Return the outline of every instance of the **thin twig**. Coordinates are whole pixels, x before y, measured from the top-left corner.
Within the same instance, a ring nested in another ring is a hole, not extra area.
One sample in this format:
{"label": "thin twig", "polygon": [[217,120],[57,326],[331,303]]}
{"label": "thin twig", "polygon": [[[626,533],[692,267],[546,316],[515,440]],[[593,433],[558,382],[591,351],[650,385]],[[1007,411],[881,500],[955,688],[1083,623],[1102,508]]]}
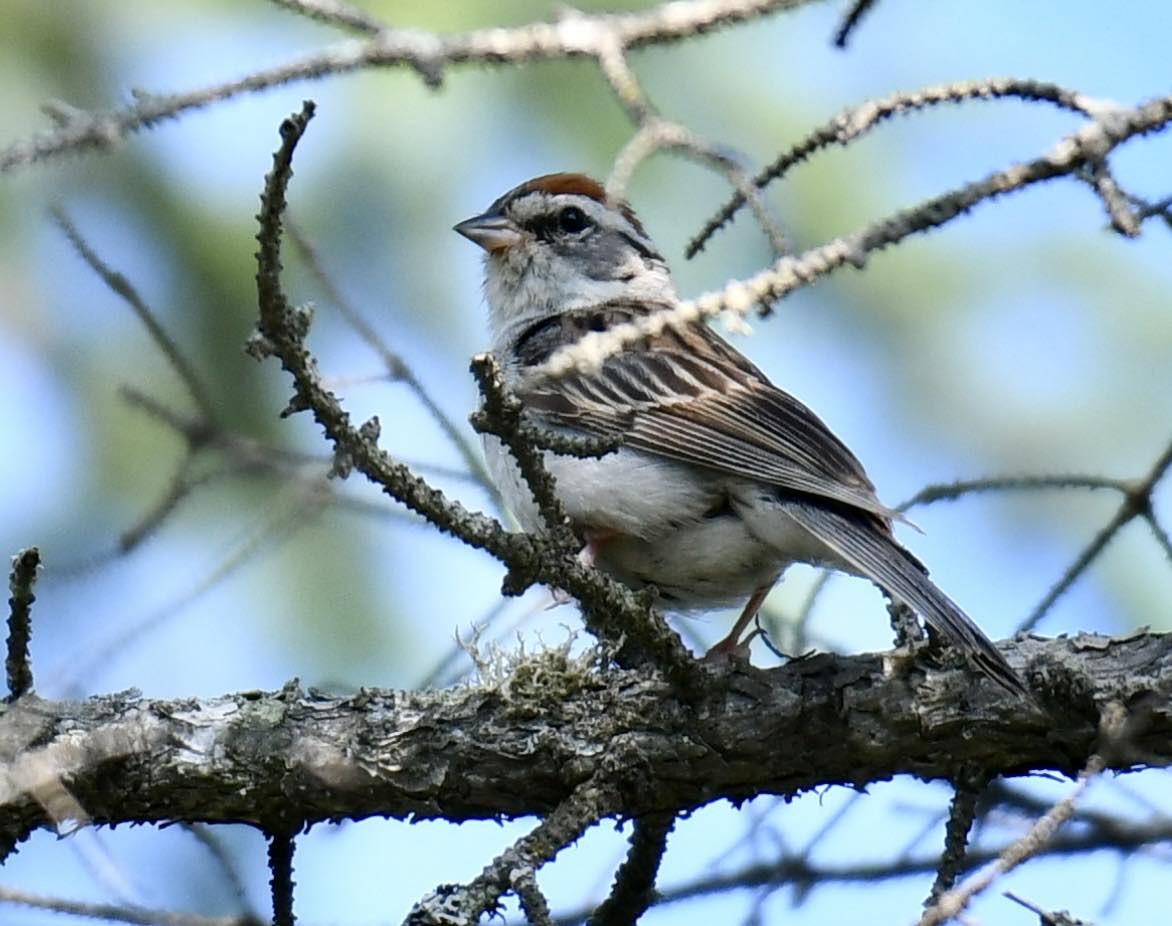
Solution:
{"label": "thin twig", "polygon": [[518,899],[523,914],[529,926],[552,926],[552,919],[548,902],[537,884],[534,868],[527,866],[522,866],[513,869],[510,873],[510,888]]}
{"label": "thin twig", "polygon": [[161,607],[111,632],[106,639],[86,644],[83,653],[74,653],[65,659],[53,687],[64,685],[75,686],[129,652],[130,646],[167,622],[178,618],[184,610],[262,552],[275,549],[298,532],[313,524],[316,516],[326,507],[329,499],[329,488],[321,481],[317,484],[294,485],[291,500],[277,509],[271,516],[257,523],[250,523],[206,574],[198,576],[189,588]]}
{"label": "thin twig", "polygon": [[241,78],[175,94],[137,93],[135,104],[114,111],[90,113],[62,106],[56,117],[57,128],[17,141],[0,150],[0,173],[74,153],[111,150],[134,134],[182,114],[227,99],[293,83],[375,67],[410,67],[431,87],[439,86],[448,65],[495,64],[598,55],[616,42],[625,49],[676,42],[727,25],[754,20],[774,12],[808,4],[812,0],[672,0],[640,12],[590,15],[572,12],[552,23],[536,22],[508,29],[495,27],[448,35],[409,29],[384,29],[365,40],[344,40],[310,55]]}
{"label": "thin twig", "polygon": [[1141,222],[1129,203],[1126,194],[1122,191],[1110,170],[1108,163],[1104,160],[1091,164],[1088,170],[1088,183],[1102,201],[1113,229],[1126,237],[1135,238],[1141,234]]}
{"label": "thin twig", "polygon": [[946,826],[944,847],[936,877],[924,906],[929,906],[953,886],[963,870],[970,832],[976,819],[979,801],[987,784],[988,776],[976,770],[969,770],[959,773],[954,784],[954,794],[950,804]]}
{"label": "thin twig", "polygon": [[1130,193],[1125,193],[1127,199],[1136,210],[1136,216],[1140,223],[1150,218],[1157,217],[1161,218],[1168,227],[1172,229],[1172,196],[1167,196],[1159,200],[1151,202]]}
{"label": "thin twig", "polygon": [[341,0],[270,0],[276,5],[318,21],[368,34],[377,34],[387,27],[370,16],[367,12]]}
{"label": "thin twig", "polygon": [[[294,482],[311,496],[328,495],[330,505],[336,508],[399,515],[387,509],[377,509],[360,500],[347,498],[322,481],[332,463],[328,456],[291,450],[217,428],[190,453],[181,460],[161,496],[132,524],[120,532],[116,546],[107,551],[91,555],[80,561],[61,565],[57,574],[65,576],[90,572],[111,560],[132,552],[155,533],[177,509],[197,491],[221,480],[240,477],[272,476]],[[175,411],[153,396],[125,384],[119,392],[130,406],[142,411],[192,441],[192,433],[204,430],[199,420]],[[214,450],[222,453],[226,459],[202,470],[197,469],[195,449],[205,452]],[[444,473],[457,478],[464,474]]]}
{"label": "thin twig", "polygon": [[20,551],[13,557],[9,583],[10,596],[8,600],[9,607],[7,648],[5,664],[9,703],[16,700],[33,689],[33,677],[29,649],[31,634],[31,607],[36,599],[33,592],[40,563],[40,555],[38,547],[31,547]]}
{"label": "thin twig", "polygon": [[1158,544],[1162,549],[1171,566],[1172,564],[1172,537],[1163,527],[1157,519],[1153,509],[1143,515],[1144,519],[1151,530]]}
{"label": "thin twig", "polygon": [[[680,885],[660,888],[655,907],[682,903],[731,891],[765,887],[773,889],[789,886],[805,894],[815,888],[836,885],[874,886],[878,882],[936,873],[940,862],[939,852],[933,852],[917,857],[881,861],[828,864],[813,861],[804,852],[794,852],[772,862],[751,864],[732,870],[704,875]],[[1128,829],[1121,828],[1109,835],[1100,831],[1060,834],[1039,850],[1037,857],[1064,858],[1111,850],[1126,854],[1172,840],[1172,825],[1165,821],[1139,823]],[[964,870],[969,871],[997,860],[1004,848],[971,848],[964,862]],[[554,921],[560,926],[580,925],[590,914],[591,908],[583,907],[559,913]]]}
{"label": "thin twig", "polygon": [[474,478],[490,495],[499,509],[504,510],[504,502],[486,469],[481,455],[471,444],[465,431],[438,404],[401,355],[391,349],[374,327],[343,294],[331,275],[327,272],[314,246],[296,224],[287,219],[286,224],[290,236],[310,272],[340,315],[369,347],[379,356],[391,380],[403,383],[432,418],[455,449]]}
{"label": "thin twig", "polygon": [[608,197],[623,200],[626,188],[637,166],[657,151],[666,149],[679,152],[722,173],[737,192],[750,206],[773,249],[775,258],[787,253],[790,249],[780,225],[743,166],[747,158],[727,147],[710,142],[684,126],[660,116],[645,95],[628,61],[623,46],[617,41],[602,44],[597,56],[598,66],[631,120],[638,130],[617,155],[606,183]]}
{"label": "thin twig", "polygon": [[179,377],[199,412],[203,435],[211,431],[216,417],[210,392],[196,372],[194,367],[130,281],[122,274],[109,267],[94,251],[62,208],[54,207],[50,211],[53,218],[81,257],[112,291],[118,295],[128,304]]}
{"label": "thin twig", "polygon": [[255,919],[247,915],[216,917],[116,904],[92,903],[39,895],[7,887],[0,887],[0,902],[63,913],[74,916],[132,924],[136,926],[260,926]]}
{"label": "thin twig", "polygon": [[230,887],[242,912],[238,914],[261,926],[261,919],[251,907],[251,901],[239,867],[235,862],[220,835],[221,831],[202,823],[184,822],[182,826],[207,852],[217,867],[226,886]]}
{"label": "thin twig", "polygon": [[1018,626],[1018,632],[1027,632],[1033,629],[1061,597],[1099,556],[1126,525],[1138,516],[1146,516],[1152,506],[1152,495],[1157,485],[1172,466],[1172,442],[1163,451],[1145,476],[1128,487],[1123,501],[1113,516],[1079,554],[1031,612]]}
{"label": "thin twig", "polygon": [[500,897],[511,887],[511,873],[517,869],[533,871],[551,859],[563,848],[578,838],[588,827],[619,810],[617,789],[593,779],[582,784],[536,827],[490,863],[476,879],[461,887],[446,885],[428,894],[415,905],[405,921],[405,926],[438,926],[442,924],[478,922],[483,915],[495,911]]}
{"label": "thin twig", "polygon": [[[912,91],[902,91],[843,110],[787,150],[753,179],[755,187],[763,188],[783,176],[793,167],[809,159],[814,153],[834,145],[843,146],[853,142],[896,115],[918,111],[944,104],[957,104],[976,99],[1015,99],[1027,102],[1045,102],[1066,110],[1092,117],[1104,107],[1081,94],[1054,84],[1026,79],[1000,78],[933,85]],[[689,260],[700,251],[712,235],[726,224],[746,202],[739,194],[730,200],[687,246],[685,254]]]}
{"label": "thin twig", "polygon": [[626,859],[616,874],[611,893],[587,920],[587,926],[616,926],[637,922],[655,900],[655,884],[661,862],[666,849],[667,839],[675,823],[675,815],[669,813],[635,820],[630,840],[630,849]]}
{"label": "thin twig", "polygon": [[943,894],[927,909],[918,922],[918,926],[938,926],[959,915],[977,894],[982,892],[1002,875],[1012,870],[1028,859],[1038,856],[1057,831],[1069,818],[1077,801],[1091,781],[1101,771],[1102,763],[1098,756],[1093,756],[1076,785],[1067,796],[1036,822],[1027,834],[1004,850],[993,864],[981,875],[973,878],[960,887]]}
{"label": "thin twig", "polygon": [[1093,475],[1067,474],[991,477],[929,485],[920,490],[898,506],[896,510],[905,512],[919,506],[928,505],[940,501],[953,501],[970,494],[997,492],[1079,489],[1110,489],[1122,492],[1127,492],[1127,484],[1122,480]]}
{"label": "thin twig", "polygon": [[530,490],[551,540],[561,551],[576,552],[582,546],[570,527],[565,510],[557,494],[554,478],[545,466],[543,452],[526,432],[522,416],[523,407],[518,397],[511,392],[495,359],[491,354],[479,354],[472,359],[470,368],[480,389],[483,400],[482,408],[472,417],[473,426],[479,431],[496,436],[512,455],[527,486]]}
{"label": "thin twig", "polygon": [[1036,914],[1039,918],[1039,926],[1093,926],[1089,922],[1072,916],[1068,911],[1049,911],[1007,890],[1003,896]]}
{"label": "thin twig", "polygon": [[273,913],[273,926],[294,926],[295,920],[293,905],[293,895],[295,883],[293,879],[293,861],[295,841],[290,832],[268,833],[268,862]]}
{"label": "thin twig", "polygon": [[[996,861],[986,871],[938,897],[920,918],[918,926],[937,926],[959,915],[977,894],[982,892],[1003,875],[1011,871],[1027,860],[1040,854],[1053,839],[1061,826],[1073,815],[1078,800],[1089,785],[1107,766],[1105,749],[1091,756],[1079,776],[1076,786],[1033,825],[1028,832],[1001,852]],[[1121,705],[1113,704],[1104,709],[1101,725],[1104,747],[1113,747],[1126,719],[1125,709]]]}
{"label": "thin twig", "polygon": [[[1002,779],[997,779],[989,784],[985,796],[988,804],[1004,812],[1010,812],[1032,820],[1046,812],[1052,807],[1052,802],[1013,785]],[[1078,823],[1082,832],[1107,844],[1116,839],[1126,839],[1129,831],[1135,826],[1134,821],[1111,811],[1085,806],[1076,809],[1070,820]],[[1172,817],[1161,807],[1153,807],[1144,802],[1143,807],[1143,820],[1172,827]],[[1116,780],[1111,783],[1118,791],[1120,783]]]}
{"label": "thin twig", "polygon": [[755,306],[766,306],[846,266],[863,267],[870,254],[917,234],[938,228],[972,209],[977,204],[1052,179],[1073,174],[1091,160],[1099,160],[1123,141],[1161,129],[1172,122],[1172,96],[1165,96],[1130,109],[1114,109],[1063,138],[1040,158],[1000,170],[958,189],[943,194],[793,257],[787,256],[749,278],[730,282],[723,289],[648,315],[639,320],[614,326],[605,332],[590,332],[571,345],[560,348],[532,374],[536,376],[561,376],[573,371],[589,372],[597,369],[606,359],[629,344],[674,327],[684,327],[722,315],[744,318]]}
{"label": "thin twig", "polygon": [[839,48],[845,48],[849,37],[855,30],[863,18],[874,6],[877,0],[853,0],[838,29],[835,34],[833,41],[834,45]]}
{"label": "thin twig", "polygon": [[637,132],[616,156],[606,187],[611,198],[621,198],[626,187],[637,166],[659,150],[669,150],[681,153],[722,173],[735,191],[748,202],[755,218],[767,237],[775,259],[790,253],[791,249],[778,219],[772,214],[768,205],[742,165],[743,158],[725,147],[711,143],[686,127],[651,114],[643,119]]}

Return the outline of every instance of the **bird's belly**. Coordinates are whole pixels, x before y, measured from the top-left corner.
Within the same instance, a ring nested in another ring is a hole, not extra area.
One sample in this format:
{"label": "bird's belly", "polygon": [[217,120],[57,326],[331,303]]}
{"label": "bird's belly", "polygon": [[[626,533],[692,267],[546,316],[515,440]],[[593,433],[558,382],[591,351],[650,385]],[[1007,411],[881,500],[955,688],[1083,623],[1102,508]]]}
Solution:
{"label": "bird's belly", "polygon": [[595,547],[595,561],[597,566],[631,587],[656,586],[663,603],[670,609],[686,610],[722,607],[742,604],[756,589],[774,584],[787,562],[778,557],[778,552],[751,535],[738,515],[730,512],[680,525],[651,540],[625,535],[603,538]]}
{"label": "bird's belly", "polygon": [[[632,450],[622,449],[602,457],[587,459],[545,453],[545,466],[556,481],[556,492],[572,524],[583,530],[627,535],[650,540],[700,518],[723,496],[712,480],[692,468]],[[527,531],[542,532],[544,527],[528,487],[524,483],[511,456],[490,437],[486,439],[486,456],[492,476],[513,514]]]}
{"label": "bird's belly", "polygon": [[[590,460],[546,453],[545,465],[556,480],[556,491],[574,528],[590,542],[596,566],[634,589],[654,584],[668,609],[689,610],[739,605],[759,588],[773,584],[791,562],[833,563],[824,545],[788,517],[769,489],[621,447],[617,452]],[[512,459],[488,438],[485,449],[492,474],[513,514],[527,531],[545,531],[535,504]],[[766,506],[761,495],[771,496]]]}

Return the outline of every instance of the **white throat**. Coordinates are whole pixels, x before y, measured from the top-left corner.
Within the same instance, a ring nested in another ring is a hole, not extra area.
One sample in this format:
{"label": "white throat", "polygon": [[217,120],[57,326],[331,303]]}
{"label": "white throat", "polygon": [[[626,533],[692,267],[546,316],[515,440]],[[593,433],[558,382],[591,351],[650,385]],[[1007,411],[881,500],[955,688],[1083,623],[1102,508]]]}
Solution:
{"label": "white throat", "polygon": [[515,261],[506,256],[487,255],[486,260],[485,292],[489,310],[494,352],[506,352],[527,328],[537,321],[562,312],[618,301],[674,304],[677,298],[667,266],[661,263],[647,264],[640,260],[631,265],[629,279],[594,279],[580,272],[566,268],[563,262]]}

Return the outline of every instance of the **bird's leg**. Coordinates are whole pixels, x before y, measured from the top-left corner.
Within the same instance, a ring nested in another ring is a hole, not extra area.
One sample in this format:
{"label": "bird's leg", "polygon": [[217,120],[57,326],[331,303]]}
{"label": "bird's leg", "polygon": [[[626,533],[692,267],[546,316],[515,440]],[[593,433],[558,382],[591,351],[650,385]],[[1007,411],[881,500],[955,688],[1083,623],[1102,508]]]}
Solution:
{"label": "bird's leg", "polygon": [[704,657],[705,660],[718,660],[733,657],[747,660],[749,644],[760,630],[756,630],[742,641],[740,638],[745,629],[755,617],[772,587],[772,583],[760,587],[752,594],[740,616],[727,636],[708,650]]}

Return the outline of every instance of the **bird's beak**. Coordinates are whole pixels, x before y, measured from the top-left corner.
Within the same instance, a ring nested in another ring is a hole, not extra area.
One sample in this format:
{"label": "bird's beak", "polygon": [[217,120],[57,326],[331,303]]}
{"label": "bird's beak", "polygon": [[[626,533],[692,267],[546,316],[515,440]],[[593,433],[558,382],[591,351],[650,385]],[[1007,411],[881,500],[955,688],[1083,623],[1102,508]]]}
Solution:
{"label": "bird's beak", "polygon": [[453,230],[464,236],[490,253],[507,248],[517,243],[521,238],[521,233],[517,226],[506,217],[498,213],[490,212],[467,219],[454,226]]}

